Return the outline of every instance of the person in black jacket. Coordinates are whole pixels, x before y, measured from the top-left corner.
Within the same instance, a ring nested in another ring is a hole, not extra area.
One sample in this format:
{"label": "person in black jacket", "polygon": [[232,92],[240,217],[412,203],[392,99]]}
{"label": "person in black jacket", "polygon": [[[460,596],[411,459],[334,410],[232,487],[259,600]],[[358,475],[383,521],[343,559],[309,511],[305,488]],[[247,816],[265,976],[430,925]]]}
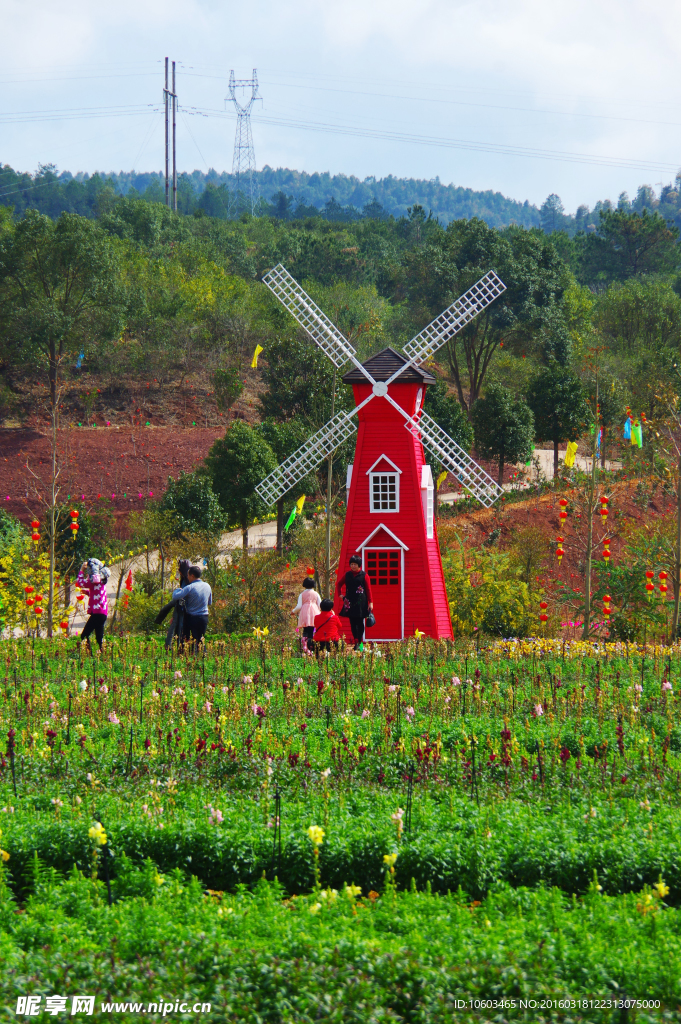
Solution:
{"label": "person in black jacket", "polygon": [[[185,639],[189,639],[189,630],[185,628],[184,611],[177,601],[171,601],[161,609],[156,618],[156,623],[161,623],[172,609],[173,615],[166,636],[165,649],[169,650],[172,645],[174,636],[177,635],[179,644],[183,643]],[[187,575],[191,564],[188,559],[179,559],[178,566],[179,587],[185,588],[190,582]]]}
{"label": "person in black jacket", "polygon": [[364,631],[365,619],[373,607],[373,601],[370,580],[361,567],[361,557],[354,554],[349,560],[350,569],[345,575],[338,578],[336,589],[337,596],[346,598],[349,605],[349,619],[353,637],[355,641],[354,650],[363,650]]}

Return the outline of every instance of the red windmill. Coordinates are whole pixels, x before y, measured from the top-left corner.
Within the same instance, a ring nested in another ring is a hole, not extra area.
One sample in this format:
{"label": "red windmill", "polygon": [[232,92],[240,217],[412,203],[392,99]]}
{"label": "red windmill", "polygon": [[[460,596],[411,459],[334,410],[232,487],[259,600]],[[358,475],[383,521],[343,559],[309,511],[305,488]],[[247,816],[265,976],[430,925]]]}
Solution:
{"label": "red windmill", "polygon": [[349,361],[355,365],[342,379],[353,386],[355,409],[337,414],[256,487],[265,504],[273,505],[358,430],[354,461],[347,473],[348,503],[340,560],[340,573],[347,571],[350,554],[361,553],[363,566],[372,583],[376,624],[367,638],[373,640],[396,640],[417,630],[435,638],[452,637],[452,631],[434,519],[434,482],[424,449],[483,504],[490,507],[502,492],[494,480],[422,409],[426,387],[437,381],[419,366],[506,289],[494,271],[487,274],[404,347],[404,355],[389,347],[361,364],[354,348],[280,264],[262,279],[338,369]]}

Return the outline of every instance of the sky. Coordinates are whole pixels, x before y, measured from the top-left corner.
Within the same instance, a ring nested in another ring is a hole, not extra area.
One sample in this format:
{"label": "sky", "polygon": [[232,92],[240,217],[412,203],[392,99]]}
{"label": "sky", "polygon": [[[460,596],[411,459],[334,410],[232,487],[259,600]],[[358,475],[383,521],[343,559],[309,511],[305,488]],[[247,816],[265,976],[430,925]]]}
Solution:
{"label": "sky", "polygon": [[45,0],[0,0],[4,61],[0,75],[0,160],[18,170],[34,172],[39,164],[54,163],[60,171],[160,170],[163,163],[163,59],[177,61],[178,171],[231,170],[235,124],[234,108],[228,103],[230,70],[247,80],[257,68],[260,99],[253,106],[252,122],[256,164],[378,178],[389,175],[432,179],[541,204],[549,193],[559,194],[567,212],[648,184],[656,188],[673,180],[681,162],[681,86],[678,69],[681,52],[681,6],[650,0],[465,0],[336,0],[332,3],[213,0],[119,0],[114,6],[83,0],[59,6]]}

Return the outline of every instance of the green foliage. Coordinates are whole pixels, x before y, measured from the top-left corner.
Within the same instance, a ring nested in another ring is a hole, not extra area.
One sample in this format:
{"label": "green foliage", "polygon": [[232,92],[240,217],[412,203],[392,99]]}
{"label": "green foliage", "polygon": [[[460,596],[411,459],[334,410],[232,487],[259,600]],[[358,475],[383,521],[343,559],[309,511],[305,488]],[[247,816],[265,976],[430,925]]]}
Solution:
{"label": "green foliage", "polygon": [[[315,429],[330,419],[333,388],[334,368],[331,362],[308,337],[296,335],[273,338],[266,347],[267,362],[261,373],[265,389],[259,398],[260,410],[263,417],[279,420],[301,419]],[[337,383],[336,411],[347,405],[351,398],[350,390]]]}
{"label": "green foliage", "polygon": [[176,524],[175,533],[186,534],[199,533],[214,534],[219,532],[224,524],[224,514],[217,496],[213,490],[211,478],[204,473],[181,473],[177,479],[169,478],[166,490],[160,504],[160,510],[172,513]]}
{"label": "green foliage", "polygon": [[[382,1024],[398,1019],[429,1024],[482,1019],[475,1003],[503,1000],[505,1021],[524,1021],[534,1001],[554,1004],[541,1013],[546,1022],[564,1019],[564,1000],[581,1000],[592,1024],[610,1024],[618,998],[643,1001],[635,1012],[640,1024],[672,1019],[680,997],[677,973],[667,967],[680,957],[678,909],[669,907],[648,887],[639,895],[614,898],[601,893],[597,877],[579,901],[552,889],[512,890],[502,884],[477,904],[462,889],[442,896],[419,887],[393,895],[381,884],[373,897],[347,895],[345,887],[283,901],[279,884],[262,880],[253,893],[241,890],[233,894],[204,892],[194,878],[188,881],[179,873],[161,874],[151,862],[135,873],[126,867],[124,895],[108,908],[104,883],[77,872],[44,883],[20,910],[7,898],[0,905],[4,938],[0,998],[5,1006],[16,1006],[16,974],[29,968],[47,989],[71,997],[82,994],[84,976],[97,988],[96,1008],[137,1003],[138,1011],[118,1010],[139,1017],[139,1007],[159,1006],[158,1013],[172,1011],[176,1000],[188,1009],[204,1003],[207,1016],[226,1006],[234,1024],[262,1021],[370,1020]],[[162,997],[148,989],[147,979],[163,977]]]}
{"label": "green foliage", "polygon": [[465,550],[460,542],[457,550],[451,551],[442,560],[453,628],[456,636],[470,635],[479,630],[489,635],[505,637],[528,635],[538,622],[531,606],[531,588],[521,577],[524,566],[514,564],[509,553],[497,551],[490,547]]}
{"label": "green foliage", "polygon": [[239,397],[243,390],[243,383],[239,369],[234,368],[218,369],[213,373],[213,380],[217,405],[220,410],[225,411],[229,409]]}
{"label": "green foliage", "polygon": [[619,209],[601,211],[598,230],[584,238],[581,253],[581,274],[583,280],[623,281],[641,275],[653,273],[668,273],[677,269],[679,261],[677,245],[679,234],[678,228],[669,226],[658,212],[651,213],[645,208],[640,213]]}
{"label": "green foliage", "polygon": [[469,420],[460,403],[450,392],[446,382],[443,378],[439,377],[436,384],[427,388],[424,406],[425,411],[435,420],[442,429],[466,451],[470,452],[473,442],[473,430]]}
{"label": "green foliage", "polygon": [[224,438],[214,442],[206,459],[206,466],[212,480],[212,486],[230,525],[246,529],[251,521],[263,512],[262,502],[255,492],[255,487],[276,467],[276,457],[259,430],[237,421],[227,432]]}
{"label": "green foliage", "polygon": [[475,436],[475,447],[479,457],[493,459],[499,463],[498,482],[503,483],[504,464],[527,460],[530,454],[534,435],[534,423],[532,411],[522,399],[514,399],[511,393],[498,382],[492,381],[487,388],[484,398],[478,400],[472,410],[472,419]]}
{"label": "green foliage", "polygon": [[594,323],[614,352],[626,355],[636,355],[643,352],[654,353],[666,348],[678,348],[681,338],[681,299],[668,281],[637,276],[622,283],[613,283],[597,300],[594,311]]}
{"label": "green foliage", "polygon": [[285,622],[285,610],[282,605],[282,586],[277,578],[284,566],[282,559],[274,551],[254,554],[224,566],[219,565],[208,578],[214,590],[214,602],[213,613],[220,626],[226,633],[249,634],[253,626],[266,627],[271,630]]}
{"label": "green foliage", "polygon": [[528,390],[527,401],[534,418],[535,437],[542,441],[551,441],[554,446],[554,469],[557,469],[558,455],[558,446],[561,442],[578,439],[588,426],[589,411],[579,377],[556,362],[538,371]]}
{"label": "green foliage", "polygon": [[35,362],[49,373],[51,403],[56,406],[58,373],[62,360],[91,344],[95,346],[120,331],[122,312],[116,293],[118,266],[115,250],[105,233],[94,223],[76,215],[63,213],[56,222],[30,210],[13,230],[0,236],[0,317],[9,343],[8,350],[17,362]]}

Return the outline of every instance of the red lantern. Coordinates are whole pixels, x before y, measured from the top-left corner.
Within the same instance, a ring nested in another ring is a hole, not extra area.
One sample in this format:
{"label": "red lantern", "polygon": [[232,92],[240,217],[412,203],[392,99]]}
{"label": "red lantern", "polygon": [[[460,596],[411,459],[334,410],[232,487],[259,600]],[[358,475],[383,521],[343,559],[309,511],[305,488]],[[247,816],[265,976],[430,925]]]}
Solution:
{"label": "red lantern", "polygon": [[36,544],[40,541],[40,534],[36,532],[32,533],[31,538]]}
{"label": "red lantern", "polygon": [[33,530],[38,530],[38,529],[40,525],[39,521],[35,520],[34,520],[32,521],[31,522],[31,526]]}
{"label": "red lantern", "polygon": [[71,518],[76,520],[79,516],[79,511],[73,509],[70,513]]}
{"label": "red lantern", "polygon": [[61,621],[60,626],[63,630],[67,630],[69,625],[68,621]]}
{"label": "red lantern", "polygon": [[74,538],[79,528],[77,523],[74,522],[70,524],[70,530],[73,531]]}
{"label": "red lantern", "polygon": [[35,601],[32,597],[28,597],[26,600],[26,604],[30,607],[34,605]]}
{"label": "red lantern", "polygon": [[37,607],[33,610],[37,617],[38,616],[42,615],[43,611],[42,608],[38,607]]}
{"label": "red lantern", "polygon": [[559,516],[562,522],[564,523],[568,516],[567,509],[568,501],[564,498],[559,499],[560,511]]}
{"label": "red lantern", "polygon": [[544,613],[543,613],[539,616],[541,623],[546,623],[548,620],[548,615]]}
{"label": "red lantern", "polygon": [[556,550],[556,554],[558,561],[559,566],[565,553],[563,547],[563,536],[558,536],[556,541],[557,545]]}
{"label": "red lantern", "polygon": [[654,576],[654,572],[651,570],[647,570],[645,574],[646,578],[650,581]]}
{"label": "red lantern", "polygon": [[29,594],[34,592],[34,588],[35,587],[28,585],[24,587],[25,593]]}

